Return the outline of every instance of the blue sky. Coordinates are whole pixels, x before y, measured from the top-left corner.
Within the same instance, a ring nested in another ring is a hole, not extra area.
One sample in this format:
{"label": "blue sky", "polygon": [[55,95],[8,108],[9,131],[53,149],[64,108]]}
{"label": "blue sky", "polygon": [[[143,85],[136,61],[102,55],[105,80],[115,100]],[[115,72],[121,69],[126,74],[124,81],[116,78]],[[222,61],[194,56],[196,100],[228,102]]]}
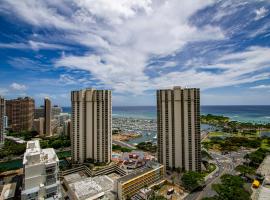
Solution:
{"label": "blue sky", "polygon": [[34,97],[38,106],[44,97],[50,97],[54,103],[64,106],[70,106],[70,91],[90,87],[101,89],[113,89],[113,105],[155,105],[155,89],[170,88],[174,85],[201,88],[201,101],[203,105],[268,105],[270,97],[270,1],[248,0],[224,0],[220,1],[206,0],[106,0],[24,0],[16,1],[2,0],[0,6],[0,94],[8,98],[27,95]]}

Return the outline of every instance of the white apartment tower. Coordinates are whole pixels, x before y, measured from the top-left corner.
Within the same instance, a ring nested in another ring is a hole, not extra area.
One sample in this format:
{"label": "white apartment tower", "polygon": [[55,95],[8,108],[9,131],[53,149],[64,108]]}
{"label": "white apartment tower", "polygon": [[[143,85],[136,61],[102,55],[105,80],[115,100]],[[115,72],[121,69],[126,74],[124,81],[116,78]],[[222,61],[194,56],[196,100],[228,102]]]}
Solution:
{"label": "white apartment tower", "polygon": [[71,94],[72,111],[71,130],[71,137],[72,159],[73,163],[82,163],[86,161],[86,159],[95,162],[106,163],[110,162],[111,158],[112,138],[111,139],[112,121],[112,113],[111,94],[111,90],[105,90],[86,89],[78,91],[72,91]]}
{"label": "white apartment tower", "polygon": [[57,156],[53,148],[43,149],[40,148],[39,140],[34,140],[32,141],[28,141],[27,144],[26,151],[24,155],[23,164],[24,174],[23,187],[21,195],[21,200],[38,200],[42,199],[47,200],[52,200],[52,199],[56,200],[61,199],[60,182],[58,178],[59,166],[59,161]]}
{"label": "white apartment tower", "polygon": [[5,125],[6,127],[5,122],[5,100],[4,98],[0,96],[0,146],[2,146],[4,142],[4,137]]}
{"label": "white apartment tower", "polygon": [[158,160],[168,169],[172,169],[179,168],[188,171],[201,171],[201,161],[200,126],[200,90],[196,88],[188,88],[174,87],[173,89],[157,90],[157,130]]}

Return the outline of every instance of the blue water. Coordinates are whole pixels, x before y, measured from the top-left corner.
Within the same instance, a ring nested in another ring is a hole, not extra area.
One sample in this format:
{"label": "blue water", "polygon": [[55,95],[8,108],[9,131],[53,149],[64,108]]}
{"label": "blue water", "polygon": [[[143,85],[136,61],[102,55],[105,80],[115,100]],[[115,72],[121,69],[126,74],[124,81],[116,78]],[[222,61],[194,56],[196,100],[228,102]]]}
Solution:
{"label": "blue water", "polygon": [[[201,114],[208,114],[221,115],[225,116],[230,117],[231,120],[241,121],[242,122],[265,123],[270,123],[270,106],[201,106]],[[113,115],[113,117],[128,117],[146,119],[156,119],[156,107],[154,106],[134,106],[124,107],[114,106],[112,111]],[[70,108],[69,107],[65,107],[63,108],[64,112],[70,112]]]}

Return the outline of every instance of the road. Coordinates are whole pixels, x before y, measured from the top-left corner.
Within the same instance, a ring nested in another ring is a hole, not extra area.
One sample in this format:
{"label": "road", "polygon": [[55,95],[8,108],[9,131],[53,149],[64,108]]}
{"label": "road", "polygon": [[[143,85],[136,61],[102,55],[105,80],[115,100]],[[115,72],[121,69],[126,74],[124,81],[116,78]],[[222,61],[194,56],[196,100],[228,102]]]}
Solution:
{"label": "road", "polygon": [[128,148],[132,149],[136,149],[136,147],[134,147],[134,146],[124,142],[120,141],[113,140],[112,142],[113,144]]}
{"label": "road", "polygon": [[214,152],[210,153],[213,158],[218,166],[219,166],[219,170],[209,178],[206,182],[206,186],[202,191],[198,191],[190,193],[185,199],[186,200],[199,200],[203,198],[204,197],[210,197],[215,195],[216,193],[212,189],[212,184],[215,184],[220,182],[220,177],[224,174],[230,174],[234,175],[235,174],[235,170],[234,169],[237,165],[242,164],[244,160],[243,158],[246,154],[252,152],[249,150],[242,150],[244,151],[235,152],[229,153],[231,154],[222,155]]}

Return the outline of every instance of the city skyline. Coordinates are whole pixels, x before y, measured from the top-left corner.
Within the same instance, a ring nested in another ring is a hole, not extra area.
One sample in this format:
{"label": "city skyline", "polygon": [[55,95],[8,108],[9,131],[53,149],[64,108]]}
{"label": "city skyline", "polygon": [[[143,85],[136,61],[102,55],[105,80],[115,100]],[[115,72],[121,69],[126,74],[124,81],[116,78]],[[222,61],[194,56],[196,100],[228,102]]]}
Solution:
{"label": "city skyline", "polygon": [[16,98],[20,96],[32,96],[36,101],[36,105],[41,105],[44,97],[48,97],[56,104],[63,106],[70,106],[70,91],[77,90],[83,88],[109,89],[113,91],[113,106],[148,105],[155,105],[155,91],[159,89],[170,88],[175,85],[201,88],[202,93],[201,100],[201,105],[269,105],[270,91],[269,55],[270,51],[270,28],[269,19],[270,1],[239,1],[231,3],[231,1],[200,1],[196,0],[179,2],[175,0],[165,2],[144,0],[140,1],[73,1],[69,3],[64,0],[55,2],[51,1],[4,1],[0,4],[0,26],[6,28],[1,30],[0,39],[1,56],[0,93],[6,99]]}

